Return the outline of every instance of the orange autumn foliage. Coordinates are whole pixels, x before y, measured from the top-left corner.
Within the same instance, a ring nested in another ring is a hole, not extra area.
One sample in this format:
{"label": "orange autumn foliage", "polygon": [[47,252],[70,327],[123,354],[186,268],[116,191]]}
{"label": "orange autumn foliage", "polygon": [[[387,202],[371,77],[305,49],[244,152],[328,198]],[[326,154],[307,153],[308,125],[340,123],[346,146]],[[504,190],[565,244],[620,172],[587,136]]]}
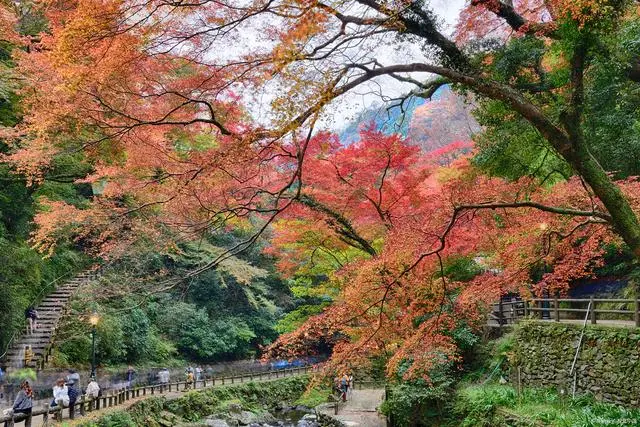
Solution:
{"label": "orange autumn foliage", "polygon": [[[549,190],[526,178],[514,183],[481,175],[466,159],[446,159],[446,168],[397,137],[366,130],[358,144],[343,148],[334,134],[317,131],[320,115],[332,100],[377,77],[395,78],[429,92],[424,83],[406,78],[413,73],[435,73],[516,106],[546,132],[564,142],[566,132],[515,89],[475,71],[462,49],[439,32],[436,19],[401,2],[370,9],[364,3],[327,5],[308,1],[181,4],[161,1],[78,0],[70,3],[51,2],[47,11],[52,27],[37,46],[17,56],[26,81],[23,149],[10,156],[18,168],[34,180],[42,179],[51,159],[62,150],[81,150],[95,170],[85,181],[104,185],[104,191],[87,210],[54,203],[40,214],[33,244],[47,253],[56,245],[59,229],[72,226],[75,240],[90,243],[100,253],[118,253],[130,238],[142,233],[159,238],[161,228],[186,238],[235,226],[257,225],[258,231],[274,230],[272,253],[279,258],[282,271],[288,274],[313,270],[314,257],[321,252],[334,263],[324,267],[341,296],[323,315],[311,319],[300,330],[282,337],[266,354],[289,356],[318,349],[318,341],[333,346],[333,363],[340,364],[377,355],[388,356],[388,370],[393,373],[403,361],[414,360],[407,377],[427,376],[434,363],[459,357],[451,331],[461,325],[480,326],[487,305],[505,292],[566,292],[571,281],[591,275],[600,262],[604,244],[621,240],[612,230],[612,214],[574,178]],[[554,31],[556,18],[569,16],[581,25],[609,14],[603,2],[523,1],[513,2],[527,21],[515,32],[546,36]],[[505,41],[514,29],[495,16],[501,4],[495,0],[475,1],[464,12],[457,38],[461,43],[495,35]],[[442,276],[442,263],[454,257],[481,257],[487,269],[471,281],[456,281]],[[427,45],[428,58],[418,58],[416,63],[380,64],[374,54],[380,45],[401,49],[417,40]],[[637,180],[615,183],[636,213],[639,209]],[[534,284],[530,276],[531,267],[537,265],[556,266]],[[250,116],[263,114],[262,98],[269,98],[268,126]],[[557,211],[534,209],[534,205],[558,207]],[[256,241],[249,239],[233,250],[242,250]],[[246,30],[256,37],[249,42],[242,36]],[[433,65],[430,56],[446,59]]]}

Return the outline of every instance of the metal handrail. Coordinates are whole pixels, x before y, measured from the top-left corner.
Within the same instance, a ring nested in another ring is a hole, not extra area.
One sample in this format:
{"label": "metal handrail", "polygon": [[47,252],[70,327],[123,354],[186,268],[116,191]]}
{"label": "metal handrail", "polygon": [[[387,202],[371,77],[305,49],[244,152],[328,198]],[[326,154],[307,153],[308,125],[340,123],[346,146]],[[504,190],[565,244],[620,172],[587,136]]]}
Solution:
{"label": "metal handrail", "polygon": [[[74,271],[70,270],[65,273],[44,285],[42,287],[37,295],[33,299],[28,306],[34,305],[38,300],[44,291],[46,289],[57,282],[61,279],[66,277],[70,275]],[[5,350],[0,356],[0,360],[4,359],[4,358],[10,349],[18,333],[22,331],[22,329],[16,329],[7,343]]]}
{"label": "metal handrail", "polygon": [[574,375],[573,387],[572,392],[572,397],[575,398],[577,377],[576,374],[577,371],[575,370],[578,357],[581,347],[583,340],[584,335],[590,310],[592,309],[592,301],[590,301],[587,308],[587,312],[585,316],[580,336],[579,340],[574,357],[569,376]]}

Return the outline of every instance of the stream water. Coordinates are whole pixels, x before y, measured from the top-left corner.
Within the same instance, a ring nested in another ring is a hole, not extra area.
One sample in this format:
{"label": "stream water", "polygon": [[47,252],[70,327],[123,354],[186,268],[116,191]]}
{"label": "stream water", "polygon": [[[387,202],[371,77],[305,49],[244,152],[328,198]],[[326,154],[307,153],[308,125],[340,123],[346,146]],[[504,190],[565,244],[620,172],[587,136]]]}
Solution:
{"label": "stream water", "polygon": [[315,415],[311,414],[307,411],[295,409],[283,411],[278,411],[273,413],[274,417],[278,420],[274,425],[282,427],[318,427],[318,424],[315,420]]}
{"label": "stream water", "polygon": [[[240,423],[252,427],[320,427],[316,419],[316,415],[308,409],[304,410],[296,407],[282,410],[273,411],[270,417],[260,420],[250,421],[247,419]],[[236,421],[227,423],[224,419],[216,417],[210,417],[205,424],[210,427],[228,427],[231,425],[237,425]]]}

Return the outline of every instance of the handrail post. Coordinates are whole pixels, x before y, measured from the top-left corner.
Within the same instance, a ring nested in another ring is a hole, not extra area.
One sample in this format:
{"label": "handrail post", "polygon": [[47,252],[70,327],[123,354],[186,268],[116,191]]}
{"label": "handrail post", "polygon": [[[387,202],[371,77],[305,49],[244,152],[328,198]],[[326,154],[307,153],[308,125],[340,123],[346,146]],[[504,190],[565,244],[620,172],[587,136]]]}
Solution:
{"label": "handrail post", "polygon": [[42,425],[46,426],[47,424],[48,426],[48,417],[50,410],[50,403],[47,403],[45,407],[45,410],[43,414],[43,421]]}
{"label": "handrail post", "polygon": [[529,313],[528,312],[528,300],[524,299],[526,300],[523,300],[524,304],[524,315],[525,319],[527,318]]}
{"label": "handrail post", "polygon": [[637,291],[634,298],[634,315],[635,327],[640,327],[640,303],[638,299],[638,296]]}
{"label": "handrail post", "polygon": [[556,294],[554,298],[554,317],[556,322],[560,322],[559,303],[558,299],[558,295]]}
{"label": "handrail post", "polygon": [[590,298],[591,308],[591,324],[596,324],[596,319],[595,302],[593,294]]}

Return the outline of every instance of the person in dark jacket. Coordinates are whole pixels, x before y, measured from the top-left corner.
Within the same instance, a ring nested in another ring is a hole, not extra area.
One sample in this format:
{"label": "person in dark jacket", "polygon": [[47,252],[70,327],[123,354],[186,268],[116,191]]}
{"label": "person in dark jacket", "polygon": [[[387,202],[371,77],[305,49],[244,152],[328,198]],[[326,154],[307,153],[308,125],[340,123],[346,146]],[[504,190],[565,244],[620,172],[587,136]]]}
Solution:
{"label": "person in dark jacket", "polygon": [[25,311],[25,317],[28,322],[28,332],[29,334],[33,334],[34,330],[37,329],[38,325],[37,326],[38,313],[36,309],[32,306],[29,306]]}
{"label": "person in dark jacket", "polygon": [[[12,409],[13,414],[31,414],[33,407],[33,392],[28,381],[26,380],[21,383],[21,388],[15,399]],[[7,423],[4,424],[7,426]]]}
{"label": "person in dark jacket", "polygon": [[[70,419],[75,419],[75,405],[80,394],[79,375],[73,371],[70,370],[71,375],[67,378],[67,382],[69,401],[69,415]],[[77,375],[78,381],[74,381],[75,377],[73,374]]]}

